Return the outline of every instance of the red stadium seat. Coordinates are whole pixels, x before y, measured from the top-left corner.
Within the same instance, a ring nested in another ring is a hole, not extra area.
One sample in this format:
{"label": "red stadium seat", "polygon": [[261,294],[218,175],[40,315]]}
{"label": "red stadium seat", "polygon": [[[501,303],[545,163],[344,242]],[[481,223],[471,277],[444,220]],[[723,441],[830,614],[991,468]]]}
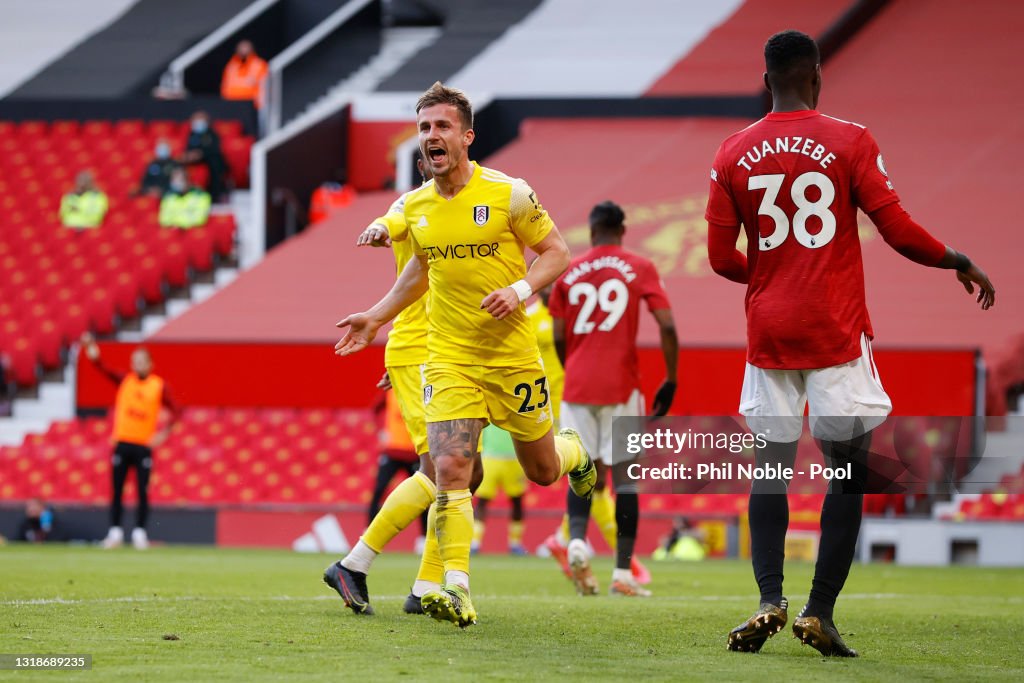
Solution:
{"label": "red stadium seat", "polygon": [[140,119],[127,119],[118,121],[113,125],[113,134],[117,137],[123,140],[127,138],[145,138],[147,134],[145,122]]}
{"label": "red stadium seat", "polygon": [[115,301],[110,291],[105,288],[86,288],[86,299],[85,304],[93,331],[102,335],[111,334],[114,330],[115,308]]}
{"label": "red stadium seat", "polygon": [[163,266],[165,278],[170,286],[178,288],[186,286],[189,280],[189,272],[188,274],[189,262],[187,252],[181,243],[175,241],[166,245],[163,256]]}
{"label": "red stadium seat", "polygon": [[182,132],[182,124],[175,121],[159,120],[149,121],[148,132],[151,138],[157,138],[176,139],[180,137]]}
{"label": "red stadium seat", "polygon": [[249,137],[239,137],[223,141],[223,153],[229,169],[230,176],[234,183],[235,187],[242,188],[249,187],[250,156],[253,139]]}
{"label": "red stadium seat", "polygon": [[213,235],[213,241],[216,252],[222,256],[229,256],[234,247],[235,235],[235,224],[233,216],[217,214],[219,215],[212,215],[207,226]]}
{"label": "red stadium seat", "polygon": [[162,302],[164,298],[163,285],[163,270],[161,264],[152,256],[146,256],[138,263],[136,270],[142,298],[149,304],[157,304]]}
{"label": "red stadium seat", "polygon": [[84,123],[81,128],[81,135],[85,138],[99,138],[108,139],[112,134],[112,126],[109,120],[89,120]]}
{"label": "red stadium seat", "polygon": [[34,346],[30,338],[22,336],[14,339],[8,351],[10,362],[10,372],[11,378],[18,386],[25,387],[33,386],[37,383],[38,375],[37,357]]}
{"label": "red stadium seat", "polygon": [[17,129],[17,136],[26,140],[41,137],[48,134],[48,126],[45,121],[33,120],[29,120],[19,123]]}
{"label": "red stadium seat", "polygon": [[80,134],[80,125],[78,121],[72,120],[58,120],[51,123],[50,134],[51,138],[73,139]]}
{"label": "red stadium seat", "polygon": [[184,245],[188,254],[189,262],[194,269],[200,272],[206,272],[212,270],[213,266],[214,247],[212,231],[206,227],[192,228],[186,233]]}
{"label": "red stadium seat", "polygon": [[211,125],[223,142],[229,139],[237,138],[243,135],[243,128],[241,122],[237,120],[215,120]]}

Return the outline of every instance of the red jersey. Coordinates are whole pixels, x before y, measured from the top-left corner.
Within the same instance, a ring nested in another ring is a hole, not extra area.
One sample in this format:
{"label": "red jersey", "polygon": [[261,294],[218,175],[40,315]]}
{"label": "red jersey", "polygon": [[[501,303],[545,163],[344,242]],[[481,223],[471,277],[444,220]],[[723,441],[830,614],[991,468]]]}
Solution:
{"label": "red jersey", "polygon": [[670,305],[661,280],[652,262],[619,246],[596,246],[572,261],[566,272],[554,283],[548,305],[551,317],[565,321],[565,345],[566,353],[564,402],[596,405],[611,405],[625,403],[633,391],[640,386],[636,339],[639,322],[640,301],[645,300],[649,310],[669,309]]}
{"label": "red jersey", "polygon": [[747,254],[749,281],[745,301],[748,337],[748,363],[766,369],[815,369],[841,364],[859,357],[861,333],[873,336],[866,306],[862,258],[857,225],[857,208],[869,213],[899,200],[888,179],[877,144],[865,127],[810,110],[771,114],[726,139],[717,152],[711,175],[711,186],[706,215],[711,230],[743,224],[748,241]]}

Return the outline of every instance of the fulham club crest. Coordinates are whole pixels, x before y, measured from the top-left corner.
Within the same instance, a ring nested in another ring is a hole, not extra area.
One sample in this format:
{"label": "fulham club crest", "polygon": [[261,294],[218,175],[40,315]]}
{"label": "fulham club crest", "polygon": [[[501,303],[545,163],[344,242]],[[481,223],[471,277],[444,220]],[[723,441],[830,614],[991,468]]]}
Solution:
{"label": "fulham club crest", "polygon": [[476,205],[473,209],[474,222],[479,226],[485,225],[489,219],[490,207],[486,205]]}

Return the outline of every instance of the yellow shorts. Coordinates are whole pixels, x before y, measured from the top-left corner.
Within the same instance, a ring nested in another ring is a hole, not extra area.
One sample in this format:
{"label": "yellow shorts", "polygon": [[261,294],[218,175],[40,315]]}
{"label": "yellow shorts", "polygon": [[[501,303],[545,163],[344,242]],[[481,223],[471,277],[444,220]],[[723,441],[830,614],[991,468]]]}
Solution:
{"label": "yellow shorts", "polygon": [[539,360],[524,367],[488,367],[435,363],[425,365],[423,392],[427,424],[459,419],[481,418],[489,421],[508,432],[516,440],[529,442],[541,439],[552,427],[550,396],[544,371]]}
{"label": "yellow shorts", "polygon": [[483,457],[484,473],[483,479],[475,494],[479,497],[489,499],[495,498],[499,489],[503,491],[508,498],[518,498],[525,494],[527,486],[527,478],[518,460],[514,458],[510,459],[502,458],[491,458]]}
{"label": "yellow shorts", "polygon": [[429,452],[422,389],[423,384],[422,365],[406,365],[402,366],[388,367],[387,371],[398,402],[401,414],[413,443],[417,454],[424,454]]}

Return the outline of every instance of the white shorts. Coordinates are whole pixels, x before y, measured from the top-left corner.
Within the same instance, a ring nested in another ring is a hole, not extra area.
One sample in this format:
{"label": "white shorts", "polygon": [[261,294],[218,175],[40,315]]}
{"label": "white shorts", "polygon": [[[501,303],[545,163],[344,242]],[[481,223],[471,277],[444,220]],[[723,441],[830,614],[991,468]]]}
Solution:
{"label": "white shorts", "polygon": [[768,441],[783,443],[797,441],[801,436],[804,411],[808,403],[812,436],[818,439],[844,441],[854,438],[882,424],[892,409],[891,401],[882,386],[866,335],[862,335],[860,357],[847,363],[820,369],[798,370],[764,369],[746,364],[739,410],[752,432],[763,434]]}
{"label": "white shorts", "polygon": [[636,456],[628,456],[626,449],[625,436],[629,430],[622,428],[619,443],[614,443],[613,434],[613,419],[620,417],[635,417],[645,415],[645,399],[638,389],[633,391],[625,403],[609,405],[576,404],[563,401],[560,414],[560,427],[574,429],[579,433],[584,446],[594,460],[600,460],[609,466]]}

